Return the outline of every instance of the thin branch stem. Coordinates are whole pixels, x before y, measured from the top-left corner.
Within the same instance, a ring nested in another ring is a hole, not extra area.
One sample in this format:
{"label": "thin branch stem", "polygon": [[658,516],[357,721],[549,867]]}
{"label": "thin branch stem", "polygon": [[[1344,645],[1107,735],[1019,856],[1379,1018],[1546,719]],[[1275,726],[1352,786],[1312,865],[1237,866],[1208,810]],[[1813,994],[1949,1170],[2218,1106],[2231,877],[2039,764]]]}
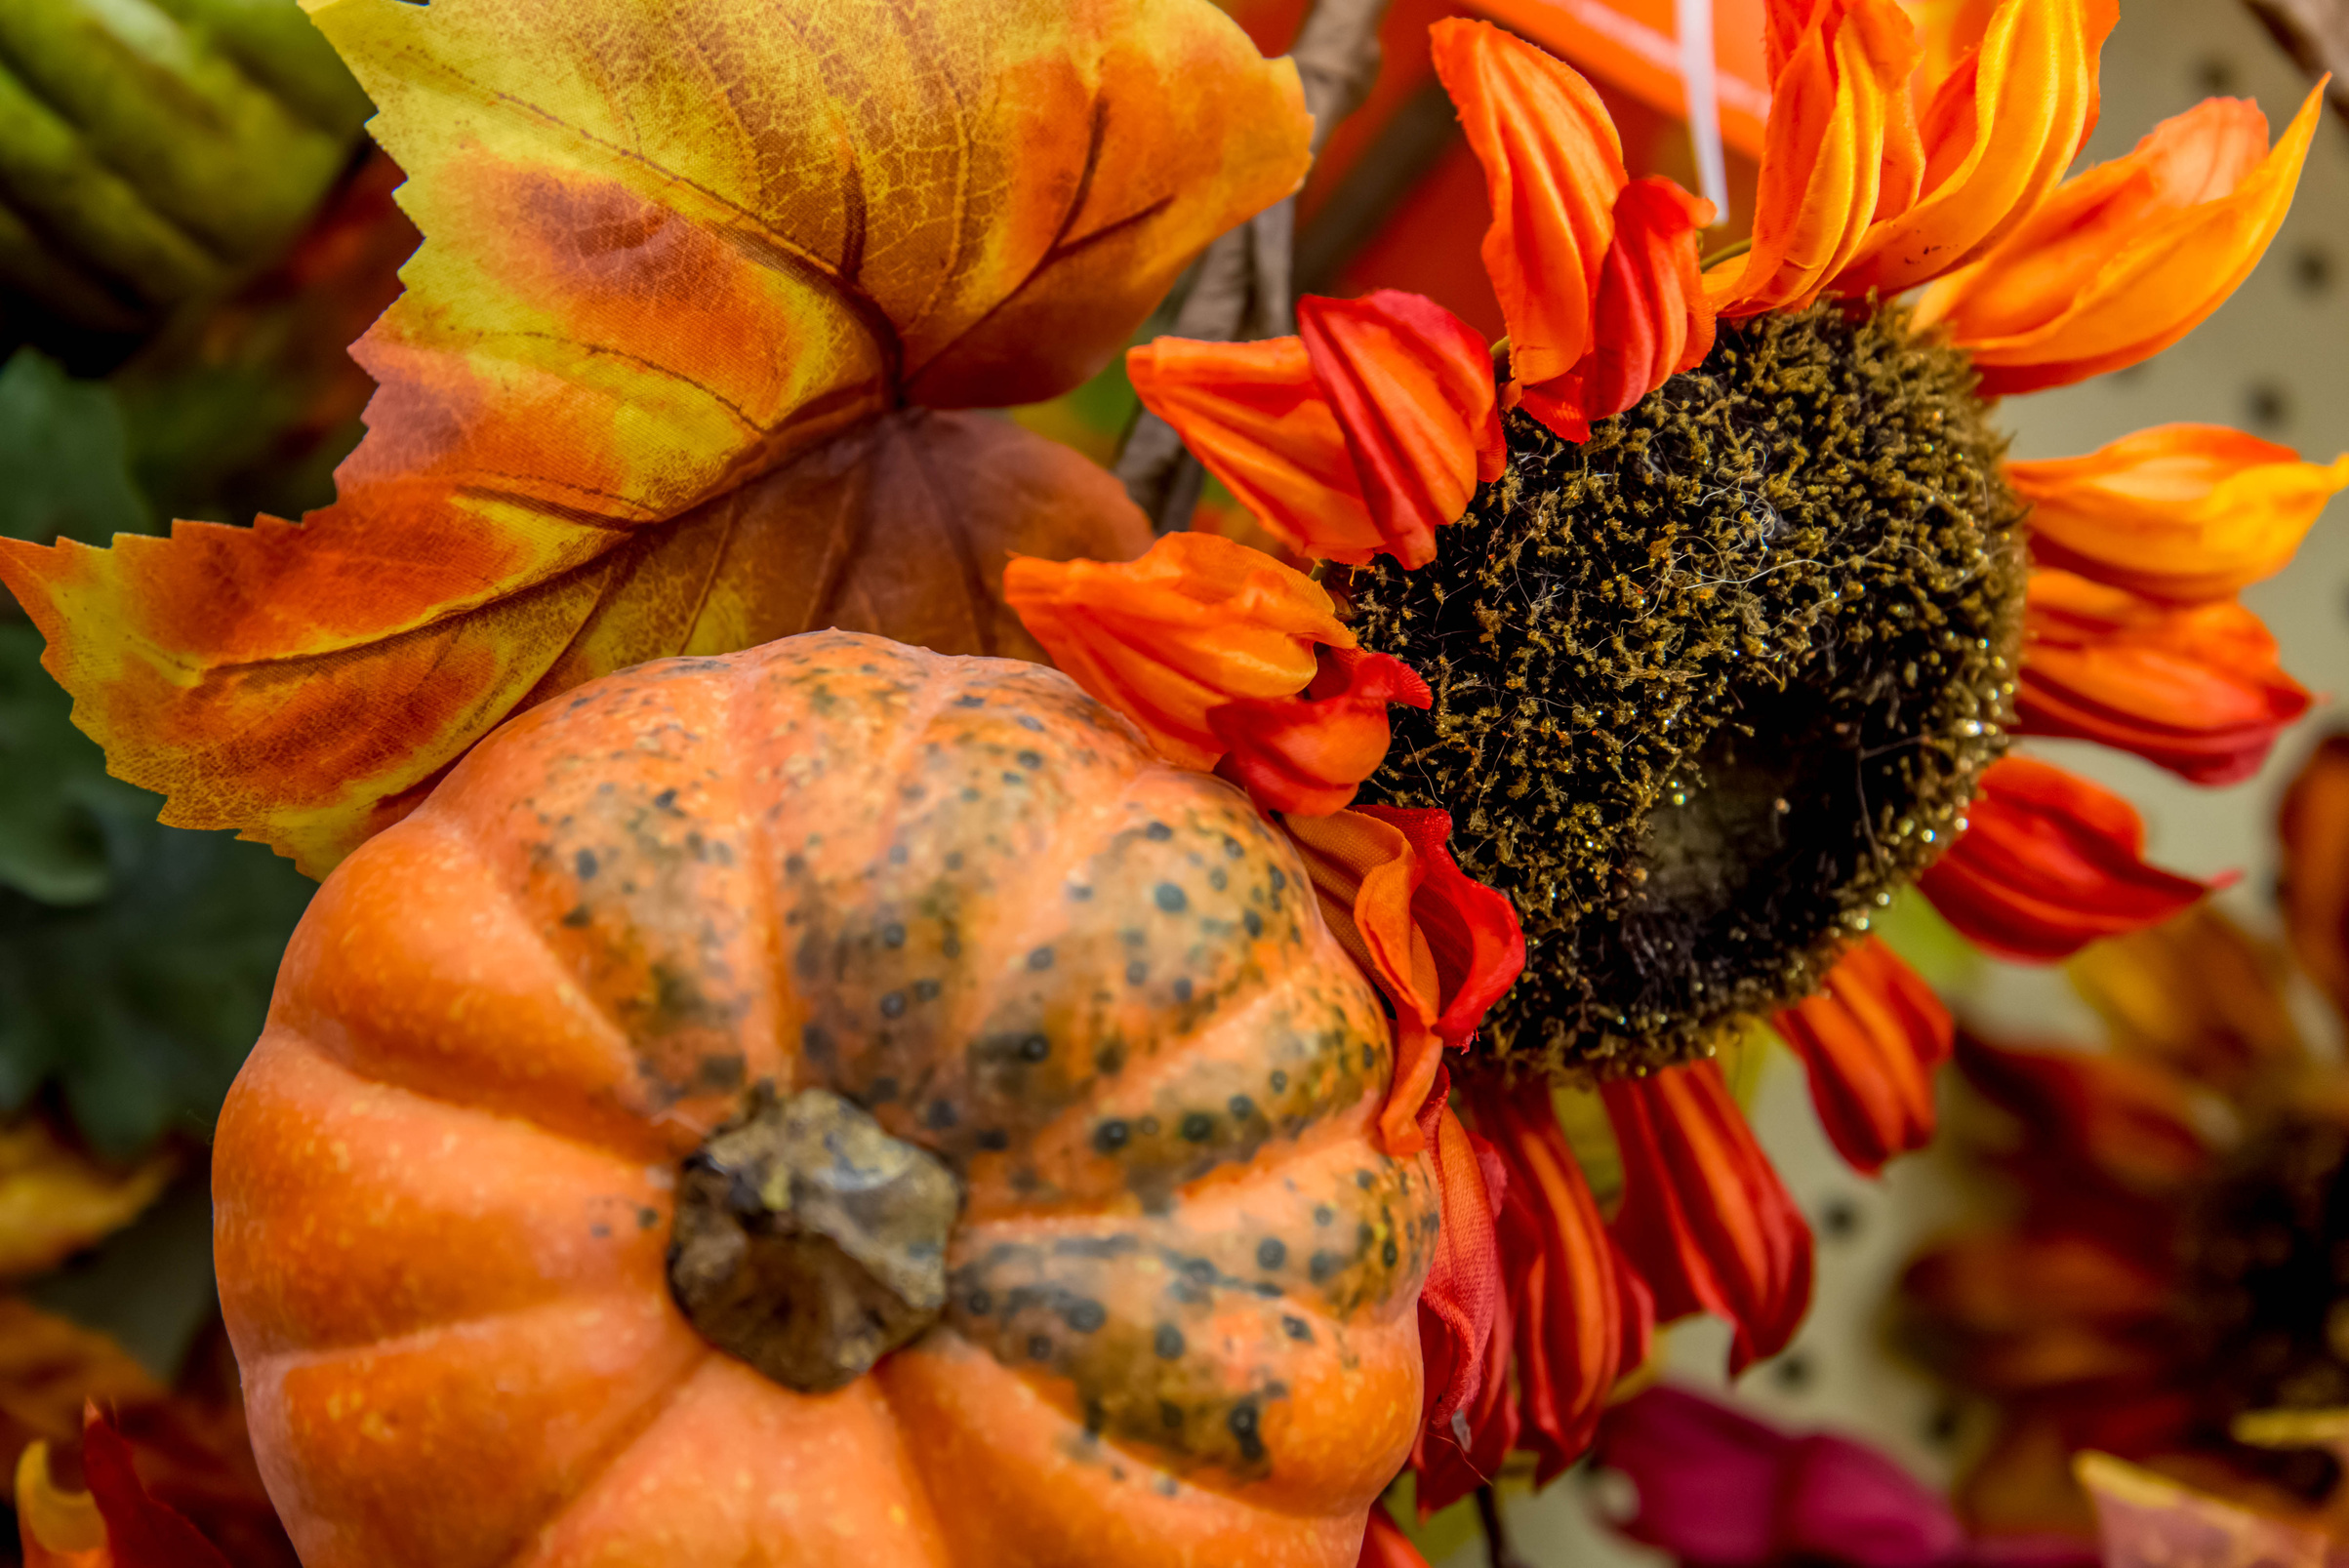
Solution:
{"label": "thin branch stem", "polygon": [[[1292,285],[1295,207],[1293,195],[1222,236],[1206,251],[1171,326],[1171,335],[1219,342],[1281,336],[1293,328]],[[1316,0],[1291,49],[1314,123],[1311,147],[1317,157],[1337,122],[1358,105],[1376,75],[1379,61],[1378,32],[1390,0]],[[1187,525],[1204,475],[1170,426],[1146,410],[1129,432],[1114,470],[1161,533]]]}
{"label": "thin branch stem", "polygon": [[2312,81],[2329,73],[2332,79],[2327,94],[2337,114],[2349,120],[2349,0],[2244,0],[2247,6]]}

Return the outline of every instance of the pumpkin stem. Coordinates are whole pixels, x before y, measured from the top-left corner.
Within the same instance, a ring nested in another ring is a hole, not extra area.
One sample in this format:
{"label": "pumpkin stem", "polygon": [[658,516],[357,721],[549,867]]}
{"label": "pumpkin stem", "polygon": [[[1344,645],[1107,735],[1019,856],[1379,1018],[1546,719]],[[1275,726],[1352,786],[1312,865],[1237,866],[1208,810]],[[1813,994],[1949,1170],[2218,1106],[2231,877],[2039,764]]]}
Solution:
{"label": "pumpkin stem", "polygon": [[863,1108],[830,1091],[812,1088],[785,1098],[761,1083],[741,1114],[714,1132],[684,1161],[668,1268],[679,1307],[705,1338],[787,1387],[816,1393],[843,1387],[929,1327],[946,1304],[945,1243],[961,1207],[959,1184],[935,1154],[888,1135]]}

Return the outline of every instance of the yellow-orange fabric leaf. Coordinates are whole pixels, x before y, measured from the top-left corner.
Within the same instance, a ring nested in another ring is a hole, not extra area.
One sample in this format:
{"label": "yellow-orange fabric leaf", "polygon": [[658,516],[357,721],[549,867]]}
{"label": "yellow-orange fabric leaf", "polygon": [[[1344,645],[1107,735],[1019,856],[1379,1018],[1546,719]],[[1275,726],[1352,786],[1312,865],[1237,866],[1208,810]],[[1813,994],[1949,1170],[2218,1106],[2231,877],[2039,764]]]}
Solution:
{"label": "yellow-orange fabric leaf", "polygon": [[68,1441],[80,1433],[84,1402],[94,1399],[103,1406],[139,1404],[164,1397],[164,1389],[112,1338],[46,1311],[18,1297],[0,1297],[0,1445],[12,1455],[29,1440]]}
{"label": "yellow-orange fabric leaf", "polygon": [[[409,176],[399,200],[426,237],[402,275],[407,291],[352,352],[382,385],[330,509],[241,531],[182,525],[169,541],[0,549],[0,574],[51,638],[47,661],[119,775],[172,796],[167,822],[244,829],[322,872],[474,741],[517,707],[619,663],[803,629],[804,580],[782,581],[773,553],[788,548],[841,604],[960,595],[978,621],[1007,548],[1120,559],[1148,542],[1123,496],[1025,437],[903,411],[1027,402],[1065,390],[1104,362],[1208,239],[1295,187],[1307,165],[1310,125],[1293,66],[1264,60],[1209,0],[304,0],[382,109],[372,129]],[[951,615],[927,598],[909,622],[838,622],[918,642]],[[901,537],[885,500],[932,520]],[[891,471],[859,479],[850,470],[885,457]]]}
{"label": "yellow-orange fabric leaf", "polygon": [[71,1146],[44,1120],[31,1118],[0,1127],[0,1280],[42,1272],[132,1221],[159,1195],[180,1164],[176,1153],[168,1149],[131,1167],[107,1167]]}
{"label": "yellow-orange fabric leaf", "polygon": [[[622,532],[568,570],[534,581],[502,576],[497,542],[476,536],[464,555],[420,559],[393,515],[358,516],[338,507],[300,527],[266,518],[252,530],[181,522],[170,539],[126,538],[109,551],[68,543],[0,555],[0,568],[51,642],[46,664],[77,698],[75,721],[107,744],[113,772],[171,797],[162,819],[180,825],[243,828],[320,876],[360,841],[404,815],[457,757],[510,714],[581,682],[651,658],[730,651],[825,625],[881,633],[947,652],[1043,658],[1000,600],[1001,574],[1010,554],[1126,559],[1149,545],[1149,525],[1113,477],[1072,451],[989,415],[912,410],[866,423],[677,517]],[[380,614],[406,578],[433,579],[439,613]],[[483,586],[461,594],[468,566]]]}

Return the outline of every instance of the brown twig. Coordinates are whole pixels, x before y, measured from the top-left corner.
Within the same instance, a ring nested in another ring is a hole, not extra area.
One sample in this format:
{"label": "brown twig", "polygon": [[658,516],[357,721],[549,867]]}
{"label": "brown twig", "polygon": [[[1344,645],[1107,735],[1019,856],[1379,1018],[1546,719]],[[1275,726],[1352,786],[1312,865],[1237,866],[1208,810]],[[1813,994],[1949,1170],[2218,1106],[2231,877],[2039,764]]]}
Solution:
{"label": "brown twig", "polygon": [[[1291,331],[1295,199],[1293,195],[1222,236],[1205,253],[1170,328],[1173,336],[1223,342],[1274,337]],[[1316,0],[1290,51],[1302,80],[1307,109],[1314,119],[1312,149],[1317,156],[1338,121],[1357,106],[1376,75],[1379,60],[1378,30],[1390,0]],[[1146,410],[1129,432],[1114,471],[1161,532],[1184,526],[1196,501],[1204,474],[1170,426]]]}
{"label": "brown twig", "polygon": [[2310,79],[2331,75],[2327,99],[2349,125],[2349,0],[2244,0],[2247,6]]}
{"label": "brown twig", "polygon": [[1526,1568],[1524,1560],[1517,1554],[1510,1545],[1499,1508],[1496,1490],[1491,1484],[1478,1488],[1476,1495],[1478,1513],[1484,1534],[1490,1568]]}

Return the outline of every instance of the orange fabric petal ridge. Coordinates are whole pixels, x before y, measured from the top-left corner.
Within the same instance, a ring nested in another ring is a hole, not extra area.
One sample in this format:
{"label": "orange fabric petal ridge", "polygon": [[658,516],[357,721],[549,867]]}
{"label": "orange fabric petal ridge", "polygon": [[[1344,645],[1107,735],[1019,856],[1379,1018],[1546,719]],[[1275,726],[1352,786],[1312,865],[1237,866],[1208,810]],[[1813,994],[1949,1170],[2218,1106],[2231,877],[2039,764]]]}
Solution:
{"label": "orange fabric petal ridge", "polygon": [[2238,782],[2258,771],[2282,730],[2309,709],[2312,696],[2280,668],[2276,641],[2255,615],[2233,601],[2174,608],[2058,570],[2035,570],[2027,591],[2023,655],[2016,698],[2019,734],[2087,739],[2136,754],[2196,784],[2215,785]]}
{"label": "orange fabric petal ridge", "polygon": [[1441,1206],[1441,1222],[1433,1262],[1418,1304],[1426,1371],[1426,1411],[1413,1461],[1421,1464],[1433,1434],[1440,1441],[1476,1407],[1480,1415],[1496,1402],[1506,1405],[1506,1303],[1493,1215],[1503,1197],[1504,1174],[1489,1146],[1462,1125],[1440,1082],[1417,1116],[1421,1138],[1431,1154]]}
{"label": "orange fabric petal ridge", "polygon": [[1186,532],[1162,536],[1141,558],[1124,564],[1014,557],[1005,573],[1005,598],[1033,636],[1081,688],[1134,721],[1168,759],[1186,767],[1210,768],[1226,748],[1207,721],[1210,710],[1237,699],[1290,696],[1305,688],[1317,672],[1316,646],[1351,648],[1357,639],[1336,618],[1329,595],[1310,579],[1256,550],[1214,535]]}
{"label": "orange fabric petal ridge", "polygon": [[1366,565],[1383,548],[1345,434],[1324,395],[1301,339],[1286,338],[1231,343],[1161,338],[1127,351],[1127,373],[1143,405],[1172,425],[1192,453],[1281,542],[1302,556]]}
{"label": "orange fabric petal ridge", "polygon": [[1479,1131],[1491,1139],[1509,1172],[1499,1227],[1519,1391],[1519,1442],[1538,1455],[1537,1485],[1546,1485],[1589,1449],[1610,1391],[1619,1378],[1640,1366],[1648,1353],[1654,1309],[1646,1285],[1632,1270],[1607,1230],[1581,1167],[1563,1135],[1547,1083],[1534,1081],[1513,1086],[1481,1082],[1465,1095]]}
{"label": "orange fabric petal ridge", "polygon": [[2292,781],[2279,813],[2279,835],[2283,849],[2281,902],[2292,952],[2337,1006],[2349,1012],[2349,735],[2336,734],[2324,740]]}
{"label": "orange fabric petal ridge", "polygon": [[1306,297],[1298,302],[1299,332],[1315,376],[1344,436],[1382,548],[1409,570],[1435,558],[1435,529],[1460,519],[1478,484],[1499,478],[1506,456],[1490,356],[1480,338],[1448,310],[1418,295],[1384,289],[1355,301]]}
{"label": "orange fabric petal ridge", "polygon": [[2248,101],[2213,99],[2160,125],[2129,153],[2067,181],[1991,253],[1927,289],[1916,308],[1917,327],[1936,326],[1973,358],[1984,396],[2000,396],[2069,383],[2140,362],[2180,340],[2231,295],[2253,268],[2283,223],[2322,110],[2325,90],[2319,86],[2270,149],[2264,117]]}
{"label": "orange fabric petal ridge", "polygon": [[1887,297],[1951,271],[1982,255],[2030,215],[2056,185],[2097,115],[2097,57],[2118,17],[2115,0],[1998,0],[1978,42],[1938,84],[1921,116],[1919,132],[1925,159],[1921,196],[1908,210],[1871,227],[1857,253],[1834,281],[1835,292],[1851,296],[1875,290]]}
{"label": "orange fabric petal ridge", "polygon": [[1665,179],[1652,177],[1628,182],[1617,197],[1614,209],[1615,235],[1602,263],[1592,347],[1581,363],[1564,377],[1520,392],[1520,405],[1570,441],[1587,439],[1587,422],[1623,413],[1676,373],[1699,365],[1713,346],[1717,320],[1699,274],[1696,233],[1713,220],[1713,207]]}
{"label": "orange fabric petal ridge", "polygon": [[1745,256],[1722,262],[1704,277],[1716,309],[1734,320],[1768,310],[1799,310],[1816,301],[1857,255],[1872,224],[1906,212],[1924,171],[1907,93],[1921,51],[1912,26],[1895,0],[1822,0],[1802,27],[1774,86],[1757,195],[1753,247]]}
{"label": "orange fabric petal ridge", "polygon": [[1966,825],[1949,851],[1919,879],[1919,887],[1959,933],[1989,952],[2022,962],[2047,962],[2068,956],[2094,940],[2143,929],[2174,915],[2224,882],[2208,884],[2159,869],[2142,860],[2143,825],[2133,807],[2116,793],[2035,759],[2009,754],[1985,771],[1980,793],[1967,809]]}
{"label": "orange fabric petal ridge", "polygon": [[1731,1374],[1785,1347],[1807,1307],[1811,1291],[1813,1251],[1811,1233],[1739,1111],[1716,1063],[1703,1061],[1640,1077],[1604,1082],[1600,1090],[1624,1162],[1623,1205],[1609,1227],[1618,1246],[1652,1291],[1660,1321],[1706,1310],[1733,1327]]}
{"label": "orange fabric petal ridge", "polygon": [[1227,750],[1219,769],[1268,810],[1306,816],[1325,816],[1349,806],[1360,784],[1383,761],[1392,737],[1387,705],[1394,702],[1424,710],[1433,703],[1428,686],[1407,664],[1388,655],[1323,648],[1319,653],[1319,670],[1304,696],[1243,699],[1208,709],[1207,725]]}
{"label": "orange fabric petal ridge", "polygon": [[1775,1015],[1771,1024],[1803,1062],[1817,1116],[1839,1153],[1855,1169],[1873,1176],[1890,1157],[1924,1146],[1932,1137],[1936,1121],[1932,1076],[1954,1048],[1954,1020],[1929,987],[1878,938],[1868,937],[1848,949],[1830,973],[1821,991]]}
{"label": "orange fabric petal ridge", "polygon": [[1494,219],[1482,242],[1482,258],[1509,330],[1513,374],[1527,383],[1547,382],[1573,369],[1592,345],[1602,261],[1612,241],[1614,200],[1627,181],[1619,139],[1603,104],[1585,79],[1561,61],[1487,22],[1446,18],[1431,27],[1432,56],[1438,76],[1459,112],[1470,145],[1482,166]]}
{"label": "orange fabric petal ridge", "polygon": [[2017,497],[2031,504],[2030,546],[2035,560],[2155,599],[2188,604],[2224,598],[2285,567],[2331,496],[2349,485],[2349,454],[2329,465],[2304,462],[2294,451],[2223,426],[2180,423],[2154,427],[2122,438],[2083,458],[2007,462],[2005,472]]}

